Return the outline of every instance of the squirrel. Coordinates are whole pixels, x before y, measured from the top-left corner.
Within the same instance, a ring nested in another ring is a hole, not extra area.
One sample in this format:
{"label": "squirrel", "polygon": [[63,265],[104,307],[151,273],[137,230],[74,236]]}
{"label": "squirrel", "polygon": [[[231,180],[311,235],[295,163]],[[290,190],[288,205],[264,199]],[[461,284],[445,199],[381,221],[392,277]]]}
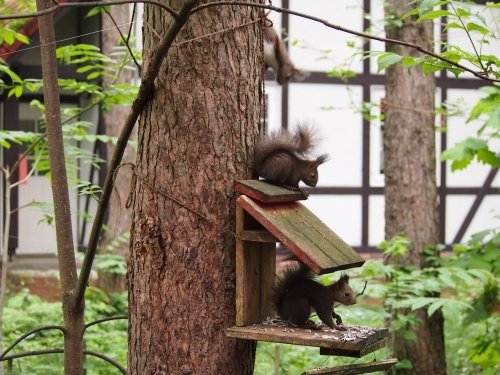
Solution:
{"label": "squirrel", "polygon": [[264,60],[266,67],[271,67],[275,72],[277,82],[281,85],[285,84],[293,78],[294,80],[301,81],[308,77],[311,73],[302,71],[296,68],[290,59],[285,45],[279,37],[270,20],[266,18],[266,24],[264,27]]}
{"label": "squirrel", "polygon": [[[356,295],[349,283],[349,275],[343,274],[338,281],[326,286],[314,280],[313,273],[302,263],[299,267],[291,267],[286,270],[281,278],[279,278],[274,288],[272,301],[280,318],[281,318],[295,325],[305,327],[314,324],[309,319],[311,314],[311,310],[314,309],[321,321],[333,329],[342,330],[346,329],[341,326],[342,318],[334,310],[334,303],[338,302],[345,305],[351,305],[356,303]],[[336,324],[332,319],[335,318]]]}
{"label": "squirrel", "polygon": [[303,159],[315,149],[315,140],[314,133],[310,128],[300,125],[294,135],[285,130],[282,130],[260,138],[256,145],[254,157],[254,173],[272,183],[301,191],[298,187],[300,181],[303,181],[307,186],[315,187],[318,181],[318,166],[322,164],[328,160],[328,155],[324,154],[313,160]]}

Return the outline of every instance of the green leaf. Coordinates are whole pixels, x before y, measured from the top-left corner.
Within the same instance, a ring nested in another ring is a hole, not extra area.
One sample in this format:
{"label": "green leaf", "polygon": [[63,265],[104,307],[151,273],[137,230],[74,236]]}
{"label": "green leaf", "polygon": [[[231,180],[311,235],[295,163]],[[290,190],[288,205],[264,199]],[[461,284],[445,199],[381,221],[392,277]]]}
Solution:
{"label": "green leaf", "polygon": [[463,8],[457,7],[455,8],[457,13],[458,17],[463,18],[467,18],[471,16],[471,13],[467,10]]}
{"label": "green leaf", "polygon": [[378,66],[377,73],[379,73],[388,67],[402,60],[403,57],[399,55],[389,52],[385,52],[378,56],[377,61]]}
{"label": "green leaf", "polygon": [[500,157],[494,152],[486,148],[487,149],[479,149],[477,152],[477,159],[484,164],[490,165],[494,168],[500,168]]}
{"label": "green leaf", "polygon": [[442,17],[447,16],[454,16],[454,14],[448,11],[444,10],[435,10],[424,14],[419,17],[416,22],[420,22],[426,20],[431,20]]}
{"label": "green leaf", "polygon": [[490,33],[490,30],[482,26],[472,22],[470,22],[466,24],[467,31],[477,31],[484,35],[486,35]]}
{"label": "green leaf", "polygon": [[404,359],[399,361],[398,361],[395,366],[396,369],[407,370],[409,370],[413,368],[412,362],[408,359]]}
{"label": "green leaf", "polygon": [[438,300],[429,305],[427,312],[428,316],[431,316],[439,309],[444,305],[446,301],[444,300]]}
{"label": "green leaf", "polygon": [[452,28],[459,29],[464,29],[464,27],[460,24],[456,22],[451,22],[446,25],[444,30],[447,30]]}
{"label": "green leaf", "polygon": [[472,161],[477,153],[478,150],[483,149],[487,149],[487,145],[486,141],[478,138],[468,137],[468,138],[456,144],[451,148],[443,152],[441,156],[441,160],[448,160],[452,161],[452,166],[451,164],[452,171],[459,170],[463,169],[469,165]]}
{"label": "green leaf", "polygon": [[403,336],[405,340],[411,341],[415,341],[417,338],[417,336],[415,332],[411,331],[404,331]]}

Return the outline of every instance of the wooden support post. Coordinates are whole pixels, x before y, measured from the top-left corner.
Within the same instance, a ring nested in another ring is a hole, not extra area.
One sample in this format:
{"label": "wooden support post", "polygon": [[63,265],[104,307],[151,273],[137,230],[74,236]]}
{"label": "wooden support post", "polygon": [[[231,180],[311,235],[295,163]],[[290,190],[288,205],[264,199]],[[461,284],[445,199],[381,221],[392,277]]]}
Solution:
{"label": "wooden support post", "polygon": [[[257,242],[244,241],[247,223],[246,215],[241,206],[236,206],[236,276],[236,326],[246,326],[251,324],[260,322],[272,313],[271,299],[272,287],[274,282],[275,272],[275,242]],[[269,241],[270,236],[265,236],[267,241]]]}

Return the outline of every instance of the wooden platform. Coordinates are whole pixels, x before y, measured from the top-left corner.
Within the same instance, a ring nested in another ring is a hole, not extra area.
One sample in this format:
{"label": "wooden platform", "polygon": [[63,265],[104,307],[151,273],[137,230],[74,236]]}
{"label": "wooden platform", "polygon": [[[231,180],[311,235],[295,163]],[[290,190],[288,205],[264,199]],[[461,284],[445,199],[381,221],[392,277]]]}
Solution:
{"label": "wooden platform", "polygon": [[307,199],[306,195],[301,192],[274,185],[258,180],[236,180],[234,183],[235,190],[241,193],[265,203],[298,201]]}
{"label": "wooden platform", "polygon": [[384,347],[388,333],[388,328],[376,329],[367,327],[353,326],[346,326],[347,331],[332,330],[326,327],[319,330],[315,330],[293,327],[282,321],[265,321],[265,322],[243,327],[231,327],[226,330],[226,336],[244,339],[302,345],[319,347],[321,350],[321,354],[346,356],[358,358]]}
{"label": "wooden platform", "polygon": [[397,357],[389,359],[358,364],[346,365],[334,368],[318,368],[306,371],[301,375],[350,375],[359,374],[370,373],[378,371],[386,371],[393,367],[398,361]]}
{"label": "wooden platform", "polygon": [[318,274],[330,273],[336,271],[360,266],[364,263],[364,259],[325,224],[302,204],[298,202],[264,203],[255,200],[242,194],[237,200],[237,204],[257,221],[279,241],[283,243],[289,250],[311,269]]}

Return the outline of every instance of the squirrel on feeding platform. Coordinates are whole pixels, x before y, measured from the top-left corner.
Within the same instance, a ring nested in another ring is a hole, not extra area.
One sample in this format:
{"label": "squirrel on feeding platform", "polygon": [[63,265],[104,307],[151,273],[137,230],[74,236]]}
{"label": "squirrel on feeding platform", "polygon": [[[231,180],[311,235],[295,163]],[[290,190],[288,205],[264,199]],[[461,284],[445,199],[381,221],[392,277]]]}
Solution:
{"label": "squirrel on feeding platform", "polygon": [[[273,299],[273,303],[280,318],[298,326],[305,326],[311,323],[309,319],[313,308],[321,321],[333,329],[346,330],[341,326],[342,322],[340,315],[336,314],[334,310],[334,303],[338,302],[345,305],[351,305],[356,303],[356,294],[350,286],[348,282],[350,277],[344,273],[338,281],[326,286],[314,280],[313,274],[305,265],[301,264],[300,267],[292,267],[285,271],[284,275],[278,280],[274,288]],[[335,318],[336,324],[332,319]]]}
{"label": "squirrel on feeding platform", "polygon": [[264,27],[264,60],[266,67],[271,67],[275,72],[277,82],[281,85],[288,83],[292,79],[297,81],[301,81],[308,77],[311,73],[302,71],[296,68],[290,59],[285,45],[279,37],[270,20],[266,18],[266,24]]}
{"label": "squirrel on feeding platform", "polygon": [[285,130],[278,131],[262,137],[257,141],[254,157],[254,170],[255,174],[272,183],[301,191],[298,187],[301,180],[308,186],[315,187],[318,181],[318,166],[328,160],[328,155],[324,154],[312,160],[304,158],[313,151],[315,147],[315,138],[313,132],[310,128],[303,126],[299,126],[294,135]]}

